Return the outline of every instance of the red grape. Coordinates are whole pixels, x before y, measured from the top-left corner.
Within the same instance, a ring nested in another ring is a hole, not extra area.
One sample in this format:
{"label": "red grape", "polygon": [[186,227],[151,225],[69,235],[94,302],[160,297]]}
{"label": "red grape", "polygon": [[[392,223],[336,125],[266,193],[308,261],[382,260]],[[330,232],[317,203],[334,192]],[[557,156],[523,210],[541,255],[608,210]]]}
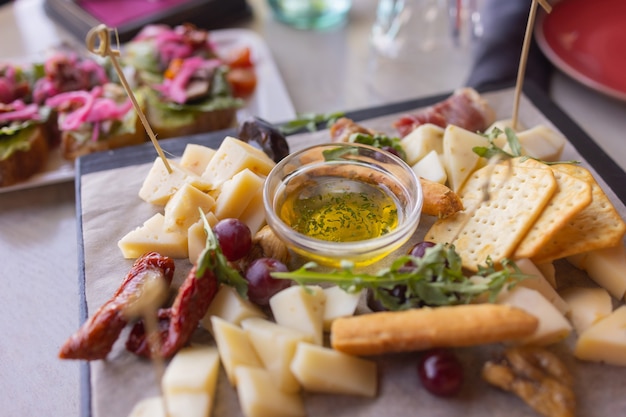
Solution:
{"label": "red grape", "polygon": [[463,380],[463,368],[457,356],[449,350],[443,349],[433,349],[423,353],[418,366],[418,374],[423,385],[428,391],[437,396],[452,396],[456,394],[460,391]]}
{"label": "red grape", "polygon": [[228,218],[219,221],[213,228],[215,234],[223,253],[227,260],[233,262],[242,258],[248,254],[252,246],[252,239],[251,232],[248,226],[238,219],[232,218]]}
{"label": "red grape", "polygon": [[409,252],[409,255],[419,258],[421,258],[424,256],[426,249],[435,246],[435,243],[427,241],[424,241],[417,243],[413,246]]}
{"label": "red grape", "polygon": [[281,262],[272,258],[258,258],[249,265],[245,273],[245,278],[248,282],[248,298],[254,303],[261,306],[265,306],[269,305],[269,299],[278,292],[288,287],[292,284],[292,280],[279,279],[273,278],[270,274],[273,272],[287,272],[288,268]]}

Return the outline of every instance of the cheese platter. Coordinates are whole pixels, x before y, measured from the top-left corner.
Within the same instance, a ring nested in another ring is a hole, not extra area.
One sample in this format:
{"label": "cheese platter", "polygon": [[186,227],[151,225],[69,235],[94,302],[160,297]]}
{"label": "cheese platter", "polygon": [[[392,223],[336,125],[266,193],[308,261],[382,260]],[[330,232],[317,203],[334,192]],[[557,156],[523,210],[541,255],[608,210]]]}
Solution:
{"label": "cheese platter", "polygon": [[[158,208],[143,203],[137,194],[156,156],[149,144],[81,157],[78,161],[76,182],[79,237],[79,260],[81,304],[81,321],[87,319],[113,292],[130,266],[130,260],[123,258],[115,244],[129,231],[157,212]],[[419,354],[412,352],[395,353],[372,357],[379,369],[378,389],[375,397],[305,393],[303,397],[307,415],[399,415],[450,416],[458,414],[524,416],[535,415],[531,409],[518,398],[490,386],[480,378],[480,367],[503,347],[497,343],[483,346],[454,349],[465,368],[466,380],[458,396],[450,398],[435,397],[420,387],[416,371]],[[86,362],[82,366],[82,412],[84,416],[127,416],[140,400],[159,394],[153,364],[128,353],[121,342],[116,344],[106,360]],[[519,122],[526,126],[546,125],[557,130],[567,138],[562,156],[563,160],[577,160],[592,173],[622,218],[626,218],[626,195],[621,185],[626,178],[626,174],[570,119],[542,92],[531,84],[526,84],[521,98]],[[576,337],[572,336],[549,347],[560,356],[573,375],[579,416],[610,416],[623,414],[626,403],[619,394],[621,381],[625,375],[623,367],[581,361],[571,356]],[[346,116],[370,128],[393,133],[392,123],[404,114],[433,105],[449,95],[448,94],[351,112]],[[213,416],[243,416],[234,387],[230,385],[224,371],[220,369],[213,408]],[[162,144],[164,152],[172,157],[180,156],[189,142],[217,149],[226,136],[237,135],[234,130],[224,131],[169,140]],[[480,92],[494,109],[498,119],[510,117],[513,91],[511,86]],[[559,284],[565,286],[591,286],[595,284],[584,273],[563,260],[555,262]],[[287,138],[291,153],[310,145],[329,141],[329,131],[323,130],[295,134]],[[199,328],[193,336],[192,343],[212,346],[214,342],[208,331]],[[436,219],[424,215],[415,236],[421,240]],[[187,259],[176,262],[183,271],[192,267]],[[614,300],[615,306],[623,304],[623,300]]]}

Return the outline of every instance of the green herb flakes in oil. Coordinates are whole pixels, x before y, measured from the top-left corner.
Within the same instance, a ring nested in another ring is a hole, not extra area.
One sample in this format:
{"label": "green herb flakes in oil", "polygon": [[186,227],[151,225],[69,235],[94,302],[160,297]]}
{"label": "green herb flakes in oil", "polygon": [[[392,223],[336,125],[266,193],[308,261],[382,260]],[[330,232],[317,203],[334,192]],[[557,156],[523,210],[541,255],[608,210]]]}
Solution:
{"label": "green herb flakes in oil", "polygon": [[288,194],[278,214],[284,222],[300,233],[316,239],[337,242],[345,242],[358,241],[376,238],[392,231],[398,225],[398,212],[395,200],[382,188],[374,184],[370,184],[355,180],[332,177],[322,177],[309,182]]}

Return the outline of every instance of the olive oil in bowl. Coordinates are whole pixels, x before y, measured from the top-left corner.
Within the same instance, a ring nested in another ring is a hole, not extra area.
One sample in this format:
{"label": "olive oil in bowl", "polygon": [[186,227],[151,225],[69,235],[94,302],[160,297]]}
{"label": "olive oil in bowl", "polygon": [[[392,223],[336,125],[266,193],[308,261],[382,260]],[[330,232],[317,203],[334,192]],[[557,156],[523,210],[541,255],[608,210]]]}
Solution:
{"label": "olive oil in bowl", "polygon": [[351,143],[330,143],[311,147],[289,155],[276,165],[266,180],[264,188],[264,204],[267,222],[277,236],[295,253],[301,257],[325,266],[340,267],[345,260],[358,267],[370,265],[382,259],[405,244],[415,232],[420,219],[423,199],[420,183],[412,169],[396,156],[367,145]]}
{"label": "olive oil in bowl", "polygon": [[279,210],[279,217],[288,225],[301,234],[314,238],[334,242],[352,242],[377,238],[388,233],[398,226],[398,214],[397,203],[388,192],[379,186],[352,179],[324,176],[312,179],[288,194]]}

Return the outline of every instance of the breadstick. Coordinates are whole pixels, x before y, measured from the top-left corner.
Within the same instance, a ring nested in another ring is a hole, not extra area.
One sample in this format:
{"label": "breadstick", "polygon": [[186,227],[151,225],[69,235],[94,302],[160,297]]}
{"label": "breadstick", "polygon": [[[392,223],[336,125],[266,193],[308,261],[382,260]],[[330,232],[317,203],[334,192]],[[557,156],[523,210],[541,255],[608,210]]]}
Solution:
{"label": "breadstick", "polygon": [[442,184],[425,179],[420,177],[420,181],[424,197],[422,213],[428,215],[435,216],[439,218],[446,218],[459,211],[463,210],[463,204],[460,198],[456,193],[446,186]]}
{"label": "breadstick", "polygon": [[335,350],[354,355],[375,355],[387,353],[417,351],[437,347],[461,347],[509,341],[528,336],[534,332],[538,325],[538,319],[525,311],[511,306],[485,303],[477,304],[414,309],[402,311],[373,313],[337,319],[333,323],[331,329],[331,345]]}

